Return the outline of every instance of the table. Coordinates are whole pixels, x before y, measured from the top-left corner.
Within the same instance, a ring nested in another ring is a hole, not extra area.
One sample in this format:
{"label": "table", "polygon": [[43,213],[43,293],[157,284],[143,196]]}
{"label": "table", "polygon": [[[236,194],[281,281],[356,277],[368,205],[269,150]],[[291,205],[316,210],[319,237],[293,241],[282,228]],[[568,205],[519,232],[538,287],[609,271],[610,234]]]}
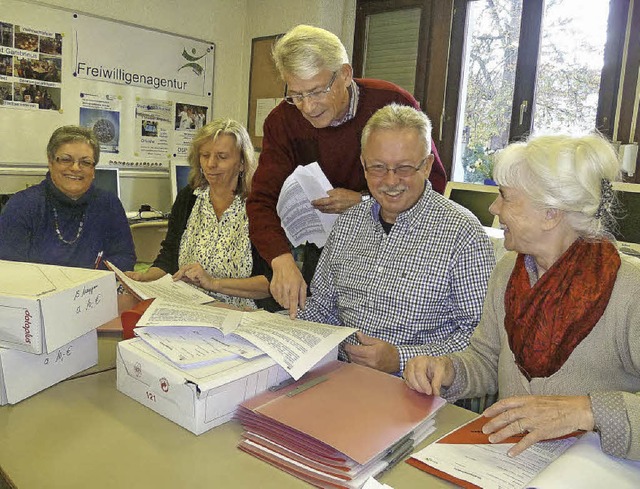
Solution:
{"label": "table", "polygon": [[[262,488],[311,487],[305,483],[237,449],[243,427],[233,420],[198,437],[117,391],[115,365],[117,344],[121,337],[121,322],[117,318],[99,328],[99,359],[97,365],[14,406],[0,407],[0,488],[111,488],[130,487],[155,489],[181,487],[258,487]],[[403,462],[379,478],[397,489],[405,487],[454,487]],[[448,404],[436,416],[438,431],[424,442],[422,447],[476,415],[471,412]],[[136,304],[135,297],[118,296],[119,313]]]}
{"label": "table", "polygon": [[[0,489],[3,477],[10,487],[24,488],[155,488],[257,488],[310,487],[305,483],[237,449],[242,429],[239,423],[232,421],[197,436],[117,391],[116,386],[116,373],[113,369],[67,380],[13,406],[0,407]],[[380,480],[397,489],[416,487],[454,487],[403,462],[382,476]],[[475,416],[472,412],[448,404],[437,415],[437,433],[428,438],[422,446]],[[116,343],[102,337],[99,341],[102,362],[106,367],[108,349]]]}

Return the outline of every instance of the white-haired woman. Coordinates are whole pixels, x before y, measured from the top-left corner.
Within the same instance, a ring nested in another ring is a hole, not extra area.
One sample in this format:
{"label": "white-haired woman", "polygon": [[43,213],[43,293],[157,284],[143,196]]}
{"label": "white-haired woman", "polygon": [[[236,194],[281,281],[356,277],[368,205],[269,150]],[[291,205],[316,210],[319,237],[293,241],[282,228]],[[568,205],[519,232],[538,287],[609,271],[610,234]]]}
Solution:
{"label": "white-haired woman", "polygon": [[216,299],[240,307],[256,307],[254,300],[269,297],[268,267],[253,250],[248,236],[248,221],[245,204],[255,166],[254,150],[246,129],[239,123],[230,119],[216,119],[199,129],[192,142],[188,156],[190,165],[189,184],[180,191],[172,208],[167,234],[159,254],[150,269],[143,273],[127,272],[128,276],[136,280],[145,281],[155,280],[167,273],[173,274],[174,280],[182,280],[204,289]]}
{"label": "white-haired woman", "polygon": [[495,443],[517,433],[527,433],[509,452],[513,457],[537,441],[560,436],[579,430],[599,432],[603,451],[621,457],[640,460],[640,351],[640,267],[635,259],[620,255],[610,240],[606,225],[611,222],[614,199],[611,182],[618,177],[619,165],[615,152],[607,141],[596,135],[576,137],[558,135],[539,137],[511,145],[499,154],[493,175],[500,187],[500,195],[490,207],[505,229],[505,247],[518,253],[508,253],[498,264],[491,278],[481,320],[466,351],[439,358],[417,357],[408,363],[404,373],[408,385],[419,392],[441,394],[449,400],[499,393],[500,400],[485,410],[484,415],[490,419],[482,429]]}

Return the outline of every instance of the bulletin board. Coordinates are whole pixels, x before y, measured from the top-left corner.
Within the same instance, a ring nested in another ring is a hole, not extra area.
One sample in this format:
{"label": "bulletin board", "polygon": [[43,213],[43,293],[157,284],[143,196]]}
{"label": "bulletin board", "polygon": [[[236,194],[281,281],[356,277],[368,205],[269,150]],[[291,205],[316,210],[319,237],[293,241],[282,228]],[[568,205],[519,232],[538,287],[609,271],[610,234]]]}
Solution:
{"label": "bulletin board", "polygon": [[212,111],[215,45],[209,42],[93,16],[77,11],[18,0],[0,0],[0,166],[46,166],[46,143],[54,130],[62,125],[77,124],[93,129],[101,144],[100,164],[136,170],[168,170],[170,160],[185,159],[195,131],[211,119]]}
{"label": "bulletin board", "polygon": [[275,42],[283,34],[252,39],[249,96],[248,131],[251,137],[252,142],[257,151],[262,149],[262,128],[264,120],[270,111],[282,100],[285,86],[275,66],[272,56],[272,49]]}

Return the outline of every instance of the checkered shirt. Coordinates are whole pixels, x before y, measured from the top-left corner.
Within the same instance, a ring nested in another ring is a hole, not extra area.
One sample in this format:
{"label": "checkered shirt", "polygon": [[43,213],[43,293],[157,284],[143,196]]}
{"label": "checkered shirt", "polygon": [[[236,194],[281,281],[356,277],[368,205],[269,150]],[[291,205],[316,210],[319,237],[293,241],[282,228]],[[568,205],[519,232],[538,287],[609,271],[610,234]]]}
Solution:
{"label": "checkered shirt", "polygon": [[[299,318],[330,324],[354,327],[369,335],[394,344],[399,350],[401,373],[409,358],[419,355],[442,355],[467,348],[470,337],[479,320],[490,274],[496,263],[491,242],[478,221],[470,212],[433,191],[428,181],[423,195],[413,207],[399,215],[389,234],[385,234],[379,220],[380,204],[373,199],[362,203],[342,214],[336,222],[320,258],[311,286],[311,295],[304,311],[299,311]],[[345,341],[356,345],[355,334]],[[346,360],[346,354],[341,347],[340,358]]]}

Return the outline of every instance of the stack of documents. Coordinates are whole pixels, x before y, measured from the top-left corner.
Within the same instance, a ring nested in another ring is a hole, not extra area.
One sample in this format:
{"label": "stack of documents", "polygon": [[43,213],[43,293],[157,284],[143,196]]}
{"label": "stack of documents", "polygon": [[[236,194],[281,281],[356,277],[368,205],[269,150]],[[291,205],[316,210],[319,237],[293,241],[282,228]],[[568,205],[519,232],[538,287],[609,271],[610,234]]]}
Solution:
{"label": "stack of documents", "polygon": [[138,338],[120,343],[118,347],[117,373],[119,390],[152,409],[193,432],[199,434],[230,419],[239,403],[279,383],[298,379],[313,367],[335,360],[339,343],[357,330],[352,328],[340,327],[290,319],[286,316],[261,311],[247,312],[196,304],[176,304],[156,298],[139,320],[134,331]]}
{"label": "stack of documents", "polygon": [[139,338],[180,368],[201,367],[218,362],[236,358],[251,360],[266,354],[279,364],[290,375],[297,380],[357,329],[335,326],[299,320],[292,320],[287,316],[262,311],[246,312],[196,304],[188,305],[171,303],[157,298],[147,309],[140,319],[134,331]]}
{"label": "stack of documents", "polygon": [[574,487],[582,489],[621,488],[640,488],[640,462],[614,458],[601,452],[599,435],[593,433],[566,437],[537,443],[516,457],[508,457],[507,452],[523,435],[509,438],[498,444],[490,444],[487,435],[482,433],[482,427],[488,420],[483,417],[478,417],[414,454],[407,462],[417,468],[468,489],[522,489],[532,487],[540,489],[565,488]]}
{"label": "stack of documents", "polygon": [[416,445],[436,429],[432,415],[446,403],[442,398],[422,395],[409,389],[400,378],[359,365],[334,361],[305,375],[302,379],[278,390],[266,392],[241,404],[236,415],[246,430],[239,445],[241,449],[289,473],[318,487],[335,487],[360,488],[369,477],[381,473],[413,451]]}

